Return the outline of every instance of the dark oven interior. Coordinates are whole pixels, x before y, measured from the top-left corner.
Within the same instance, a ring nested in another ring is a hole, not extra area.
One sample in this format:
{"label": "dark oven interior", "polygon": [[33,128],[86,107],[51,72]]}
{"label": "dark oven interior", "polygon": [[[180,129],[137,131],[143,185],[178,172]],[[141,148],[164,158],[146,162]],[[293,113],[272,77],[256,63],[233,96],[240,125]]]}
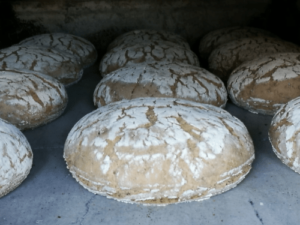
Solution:
{"label": "dark oven interior", "polygon": [[191,46],[195,48],[198,44],[201,37],[210,31],[226,27],[241,25],[251,26],[264,29],[272,32],[285,40],[299,44],[299,31],[298,26],[300,19],[299,11],[300,5],[299,1],[293,0],[284,1],[276,0],[260,0],[248,1],[244,0],[240,1],[232,0],[225,1],[217,0],[209,1],[183,0],[147,1],[127,0],[97,1],[80,0],[72,1],[70,0],[54,1],[32,0],[15,1],[1,1],[1,35],[0,40],[1,48],[7,47],[33,35],[49,32],[63,32],[78,35],[88,39],[101,51],[106,50],[106,47],[114,38],[123,33],[131,30],[148,28],[151,29],[171,31],[181,35],[187,39]]}

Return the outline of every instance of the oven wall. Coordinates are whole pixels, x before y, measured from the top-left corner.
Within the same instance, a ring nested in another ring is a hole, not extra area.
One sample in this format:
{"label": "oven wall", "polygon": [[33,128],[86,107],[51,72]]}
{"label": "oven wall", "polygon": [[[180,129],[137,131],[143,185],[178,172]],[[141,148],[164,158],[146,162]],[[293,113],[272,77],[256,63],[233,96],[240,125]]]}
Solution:
{"label": "oven wall", "polygon": [[[0,7],[0,11],[11,11],[9,16],[3,19],[14,21],[14,29],[11,28],[10,38],[3,42],[0,37],[0,45],[4,46],[9,45],[31,35],[47,32],[66,32],[84,37],[92,41],[99,50],[104,50],[109,42],[118,35],[127,31],[134,29],[148,28],[155,29],[162,29],[175,32],[187,38],[191,45],[196,47],[201,36],[212,30],[224,27],[238,25],[252,25],[269,30],[278,30],[278,26],[286,26],[287,15],[293,18],[287,19],[293,22],[294,14],[299,16],[296,0],[286,0],[287,11],[276,16],[276,10],[284,9],[279,0],[272,0],[204,0],[92,0],[51,0],[53,1],[44,0],[6,1],[5,7]],[[299,32],[294,29],[293,33],[298,37]],[[277,24],[277,29],[274,23],[274,17]]]}

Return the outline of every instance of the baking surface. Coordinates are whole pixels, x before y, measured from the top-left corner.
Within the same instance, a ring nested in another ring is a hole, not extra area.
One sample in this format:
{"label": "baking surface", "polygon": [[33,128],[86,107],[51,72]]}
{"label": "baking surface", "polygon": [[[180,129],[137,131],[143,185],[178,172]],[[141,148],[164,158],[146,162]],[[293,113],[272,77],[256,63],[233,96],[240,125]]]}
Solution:
{"label": "baking surface", "polygon": [[163,225],[170,224],[175,225],[180,224],[223,224],[238,225],[242,224],[261,225],[267,225],[298,224],[300,220],[300,175],[291,170],[280,161],[273,152],[267,134],[272,117],[263,115],[253,114],[232,104],[228,103],[225,109],[245,123],[254,141],[256,156],[252,169],[247,177],[234,189],[201,202],[175,204],[164,207],[143,206],[134,204],[127,204],[93,194],[84,189],[70,174],[63,159],[63,146],[69,132],[75,123],[82,117],[96,108],[93,104],[93,95],[94,89],[100,80],[97,64],[85,70],[82,80],[67,89],[69,96],[69,103],[66,110],[62,116],[47,125],[31,130],[23,131],[31,145],[34,154],[33,167],[28,177],[17,189],[0,199],[0,225],[34,224],[53,225],[67,225],[72,224],[81,225],[104,224],[108,225],[129,224],[152,224]]}

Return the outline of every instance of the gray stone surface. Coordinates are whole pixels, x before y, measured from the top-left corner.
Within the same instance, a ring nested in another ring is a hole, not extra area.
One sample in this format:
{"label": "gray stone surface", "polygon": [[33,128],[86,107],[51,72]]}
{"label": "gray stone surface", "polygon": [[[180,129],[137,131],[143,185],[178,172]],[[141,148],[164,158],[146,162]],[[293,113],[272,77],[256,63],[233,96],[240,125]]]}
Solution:
{"label": "gray stone surface", "polygon": [[63,159],[63,145],[68,133],[72,127],[81,117],[95,109],[92,99],[94,88],[100,80],[100,75],[98,71],[98,63],[92,67],[86,70],[81,81],[67,89],[69,96],[69,103],[65,112],[61,117],[49,124],[35,129],[24,132],[32,147],[34,155],[33,167],[27,179],[15,190],[6,196],[0,199],[0,225],[31,225],[35,224],[50,225],[85,225],[102,224],[109,225],[128,224],[132,225],[139,224],[173,225],[190,224],[218,224],[239,225],[243,224],[260,225],[268,225],[299,224],[300,218],[300,176],[283,164],[275,155],[272,150],[267,136],[267,132],[271,121],[271,116],[255,115],[229,103],[226,109],[245,123],[254,141],[256,152],[256,158],[253,164],[253,168],[248,176],[234,189],[201,202],[183,203],[161,207],[147,207],[122,203],[93,194],[87,191],[72,178]]}

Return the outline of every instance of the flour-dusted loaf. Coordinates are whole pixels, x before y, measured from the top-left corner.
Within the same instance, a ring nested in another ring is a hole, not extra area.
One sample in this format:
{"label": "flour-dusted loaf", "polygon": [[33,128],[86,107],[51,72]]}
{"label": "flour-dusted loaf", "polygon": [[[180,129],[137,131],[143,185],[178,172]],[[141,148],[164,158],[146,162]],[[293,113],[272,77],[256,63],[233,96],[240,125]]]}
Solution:
{"label": "flour-dusted loaf", "polygon": [[167,41],[183,47],[187,49],[190,49],[189,45],[185,39],[179,35],[167,31],[149,30],[145,29],[143,30],[136,30],[128,32],[118,37],[108,46],[108,50],[110,50],[116,47],[120,46],[124,44],[135,44],[146,41]]}
{"label": "flour-dusted loaf", "polygon": [[42,73],[50,76],[55,78],[61,82],[65,85],[70,85],[77,82],[81,79],[83,73],[82,66],[78,58],[70,54],[61,52],[51,48],[28,46],[13,46],[8,48],[0,50],[0,70],[5,70],[6,68],[15,69],[23,69]]}
{"label": "flour-dusted loaf", "polygon": [[115,48],[105,54],[101,61],[99,69],[103,77],[104,76],[120,68],[127,66],[131,66],[146,62],[159,62],[163,61],[168,62],[179,62],[188,64],[196,66],[200,66],[199,61],[195,53],[190,50],[185,48],[166,41],[145,41],[145,42],[134,44],[127,44]]}
{"label": "flour-dusted loaf", "polygon": [[209,70],[211,71],[222,79],[227,80],[232,70],[236,68],[243,63],[254,59],[258,57],[273,53],[294,52],[300,52],[300,47],[292,43],[273,38],[268,38],[258,37],[256,38],[249,38],[241,39],[234,41],[221,45],[213,51],[209,57],[208,61],[209,65]]}
{"label": "flour-dusted loaf", "polygon": [[276,53],[254,59],[243,64],[233,71],[228,81],[228,92],[231,99],[235,104],[248,110],[254,113],[259,113],[269,115],[274,115],[279,108],[290,100],[299,96],[300,96],[300,53]]}
{"label": "flour-dusted loaf", "polygon": [[200,42],[199,49],[200,54],[201,58],[206,59],[207,59],[212,51],[217,47],[228,42],[229,42],[243,38],[264,37],[275,37],[275,35],[267,31],[258,28],[243,26],[237,26],[233,27],[229,27],[216,30],[210,32],[203,37]]}
{"label": "flour-dusted loaf", "polygon": [[187,64],[179,63],[158,62],[156,63],[144,63],[133,66],[124,67],[109,74],[104,78],[100,82],[97,86],[94,93],[94,104],[99,107],[107,104],[125,99],[132,99],[142,97],[170,97],[184,99],[213,105],[221,107],[225,107],[227,100],[227,91],[222,81],[216,76],[212,74],[205,69]]}
{"label": "flour-dusted loaf", "polygon": [[29,173],[32,166],[33,154],[30,146],[26,138],[16,127],[1,119],[0,120],[0,198],[7,194],[13,190],[20,185]]}
{"label": "flour-dusted loaf", "polygon": [[40,125],[45,124],[55,119],[62,114],[67,105],[68,99],[66,91],[64,86],[54,78],[36,72],[26,71],[21,71],[10,69],[12,70],[0,71],[0,117],[6,120],[21,129],[27,129],[36,127]]}
{"label": "flour-dusted loaf", "polygon": [[300,173],[300,120],[300,97],[297,97],[281,107],[276,113],[272,120],[271,125],[269,131],[269,137],[274,151],[279,159],[285,164],[296,172]]}
{"label": "flour-dusted loaf", "polygon": [[94,45],[89,41],[81,37],[69,34],[59,33],[48,33],[50,34],[45,34],[33,36],[26,39],[20,42],[19,45],[26,46],[41,46],[54,49],[60,51],[65,52],[77,56],[81,61],[84,67],[87,67],[95,63],[97,59],[97,52]]}
{"label": "flour-dusted loaf", "polygon": [[94,193],[103,195],[123,202],[134,203],[163,205],[187,201],[207,199],[212,196],[226,191],[234,187],[241,182],[251,169],[251,164],[254,158],[254,150],[251,138],[244,124],[223,109],[211,105],[170,98],[139,98],[109,104],[96,110],[82,118],[71,130],[65,143],[64,156],[67,166],[75,179],[85,188]]}

